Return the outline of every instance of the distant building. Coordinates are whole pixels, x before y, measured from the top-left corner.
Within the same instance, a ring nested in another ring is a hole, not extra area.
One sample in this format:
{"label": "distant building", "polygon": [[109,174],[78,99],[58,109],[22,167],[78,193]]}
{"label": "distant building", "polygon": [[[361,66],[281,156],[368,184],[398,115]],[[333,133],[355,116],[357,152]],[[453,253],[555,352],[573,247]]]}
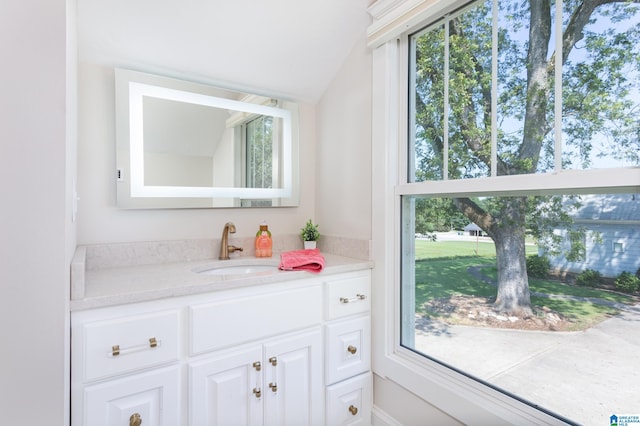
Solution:
{"label": "distant building", "polygon": [[483,231],[479,226],[474,223],[471,223],[466,226],[463,229],[466,234],[467,232],[469,236],[475,236],[480,237],[478,236],[483,236]]}
{"label": "distant building", "polygon": [[[587,269],[593,269],[608,277],[614,277],[624,271],[635,273],[640,267],[640,194],[615,194],[613,195],[587,195],[581,196],[581,207],[571,214],[574,222],[574,229],[582,228],[586,231],[584,237],[580,242],[585,247],[583,258],[576,261],[568,261],[564,254],[557,257],[548,256],[553,269],[563,272],[579,273]],[[569,232],[565,229],[557,229],[553,232],[564,237],[561,248],[563,252],[567,252],[576,241],[572,242]]]}

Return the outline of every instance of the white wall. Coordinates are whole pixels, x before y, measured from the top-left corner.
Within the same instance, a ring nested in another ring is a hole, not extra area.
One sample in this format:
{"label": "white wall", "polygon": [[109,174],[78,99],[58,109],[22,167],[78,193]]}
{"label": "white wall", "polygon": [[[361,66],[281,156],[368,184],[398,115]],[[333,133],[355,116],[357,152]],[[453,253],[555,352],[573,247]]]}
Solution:
{"label": "white wall", "polygon": [[316,215],[322,234],[358,239],[371,240],[371,86],[372,60],[371,53],[365,43],[365,30],[355,47],[323,96],[318,106],[318,145],[316,153]]}
{"label": "white wall", "polygon": [[463,424],[440,410],[436,407],[424,401],[394,382],[374,375],[374,403],[377,410],[381,410],[397,422],[404,426],[420,426],[425,425],[456,426]]}
{"label": "white wall", "polygon": [[314,216],[314,153],[316,144],[315,106],[300,103],[300,157],[301,183],[300,206],[295,208],[139,210],[119,210],[116,203],[115,168],[115,145],[114,84],[113,67],[86,63],[81,63],[79,67],[79,90],[78,183],[79,193],[78,244],[208,238],[219,238],[225,222],[234,221],[237,230],[236,237],[249,237],[255,235],[261,221],[266,219],[274,236],[288,234],[297,234],[307,220]]}
{"label": "white wall", "polygon": [[[316,173],[316,217],[324,232],[331,235],[370,240],[372,236],[372,189],[372,143],[372,54],[365,42],[365,32],[361,40],[354,48],[318,105],[318,139]],[[374,382],[374,402],[377,408],[404,425],[438,424],[449,425],[461,424],[431,404],[419,398],[396,383],[376,376]],[[380,311],[372,314],[382,316]]]}
{"label": "white wall", "polygon": [[[0,83],[0,189],[2,204],[0,211],[0,385],[0,424],[61,425],[68,422],[68,305],[70,256],[75,246],[73,226],[71,222],[71,188],[74,172],[75,103],[73,90],[75,73],[67,75],[68,59],[72,65],[75,60],[75,41],[72,36],[67,40],[67,0],[11,0],[0,2],[0,53],[3,59]],[[69,19],[74,26],[74,13],[71,7]],[[68,42],[71,49],[69,60],[66,55]]]}

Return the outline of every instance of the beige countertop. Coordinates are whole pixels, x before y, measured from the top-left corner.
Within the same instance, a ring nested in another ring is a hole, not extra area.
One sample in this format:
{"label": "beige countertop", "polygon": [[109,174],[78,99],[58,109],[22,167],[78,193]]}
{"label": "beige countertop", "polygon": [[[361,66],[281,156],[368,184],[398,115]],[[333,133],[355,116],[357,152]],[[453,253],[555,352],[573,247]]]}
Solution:
{"label": "beige countertop", "polygon": [[[70,303],[70,310],[75,311],[155,300],[173,297],[212,292],[236,288],[254,286],[368,269],[373,267],[373,261],[352,258],[325,253],[325,266],[322,272],[316,273],[301,271],[281,271],[276,268],[280,261],[280,256],[274,252],[273,258],[256,258],[252,256],[244,256],[234,257],[230,260],[220,261],[211,259],[157,264],[105,267],[93,269],[85,266],[86,250],[80,246],[72,264],[72,299]],[[256,264],[273,265],[273,270],[255,272],[250,274],[209,275],[197,272],[221,266],[252,265]]]}

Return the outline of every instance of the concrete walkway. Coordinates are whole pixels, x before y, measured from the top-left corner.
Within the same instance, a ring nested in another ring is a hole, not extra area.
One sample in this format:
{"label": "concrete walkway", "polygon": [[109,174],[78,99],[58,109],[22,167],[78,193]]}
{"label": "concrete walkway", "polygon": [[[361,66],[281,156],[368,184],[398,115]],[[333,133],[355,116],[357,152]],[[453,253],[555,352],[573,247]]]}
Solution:
{"label": "concrete walkway", "polygon": [[621,314],[585,331],[579,332],[549,332],[509,330],[447,325],[422,319],[417,322],[415,344],[415,349],[552,411],[581,424],[598,426],[607,425],[612,414],[640,414],[640,304],[627,309]]}

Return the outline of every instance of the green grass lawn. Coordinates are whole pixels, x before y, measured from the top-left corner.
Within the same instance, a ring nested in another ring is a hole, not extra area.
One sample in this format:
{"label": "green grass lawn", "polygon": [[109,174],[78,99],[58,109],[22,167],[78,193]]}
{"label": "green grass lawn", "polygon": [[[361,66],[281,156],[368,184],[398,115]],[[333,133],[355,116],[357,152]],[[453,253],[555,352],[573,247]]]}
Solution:
{"label": "green grass lawn", "polygon": [[[416,240],[415,245],[416,259],[425,259],[470,256],[476,256],[483,257],[490,256],[495,257],[495,246],[492,241],[485,238],[479,238],[477,242],[465,241],[438,241],[434,242],[425,240]],[[525,248],[527,255],[537,254],[537,246],[528,243]]]}
{"label": "green grass lawn", "polygon": [[[416,312],[424,314],[424,303],[434,298],[448,297],[454,295],[477,296],[492,298],[496,295],[496,287],[470,276],[467,270],[470,266],[489,265],[482,269],[483,274],[495,280],[497,274],[494,244],[485,242],[436,242],[417,240],[415,269],[416,281]],[[589,302],[552,299],[532,296],[532,303],[537,306],[545,306],[570,318],[577,329],[583,329],[617,313],[615,309]],[[530,287],[532,291],[549,294],[588,297],[629,304],[633,303],[634,298],[603,290],[569,285],[553,280],[530,279]],[[527,246],[527,255],[536,254],[538,249],[534,246]]]}

